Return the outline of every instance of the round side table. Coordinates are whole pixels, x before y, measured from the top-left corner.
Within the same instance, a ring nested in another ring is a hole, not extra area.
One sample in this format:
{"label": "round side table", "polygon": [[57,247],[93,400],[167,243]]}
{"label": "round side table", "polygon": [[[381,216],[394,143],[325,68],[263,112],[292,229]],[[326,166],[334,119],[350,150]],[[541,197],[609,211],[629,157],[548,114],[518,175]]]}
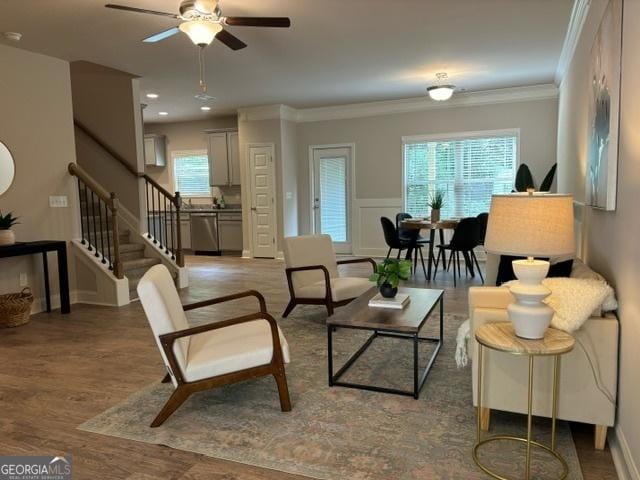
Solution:
{"label": "round side table", "polygon": [[[475,331],[475,337],[478,343],[477,414],[477,441],[473,449],[473,458],[478,467],[493,478],[500,480],[511,480],[506,477],[499,475],[483,465],[478,456],[478,449],[489,442],[505,440],[526,443],[525,480],[529,480],[530,476],[531,456],[531,447],[535,446],[553,455],[562,465],[563,471],[558,480],[566,479],[569,470],[566,461],[556,450],[555,443],[559,375],[560,356],[573,350],[575,339],[568,333],[552,328],[548,329],[543,339],[535,340],[524,339],[516,336],[511,322],[484,323]],[[485,347],[490,349],[514,355],[525,355],[529,357],[528,385],[527,434],[526,438],[505,435],[495,435],[482,439],[480,413],[482,409],[483,356]],[[534,358],[537,356],[554,356],[552,412],[551,446],[547,446],[532,440],[532,410]]]}

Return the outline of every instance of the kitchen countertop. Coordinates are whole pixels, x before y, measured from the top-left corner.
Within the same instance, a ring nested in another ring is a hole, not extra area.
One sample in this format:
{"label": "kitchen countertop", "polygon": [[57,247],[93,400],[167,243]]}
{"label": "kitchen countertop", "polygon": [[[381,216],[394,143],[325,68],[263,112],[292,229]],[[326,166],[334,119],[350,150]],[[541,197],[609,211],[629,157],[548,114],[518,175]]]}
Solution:
{"label": "kitchen countertop", "polygon": [[181,213],[190,213],[188,214],[195,213],[241,213],[243,209],[237,208],[232,208],[216,209],[209,208],[205,209],[185,209],[181,210]]}

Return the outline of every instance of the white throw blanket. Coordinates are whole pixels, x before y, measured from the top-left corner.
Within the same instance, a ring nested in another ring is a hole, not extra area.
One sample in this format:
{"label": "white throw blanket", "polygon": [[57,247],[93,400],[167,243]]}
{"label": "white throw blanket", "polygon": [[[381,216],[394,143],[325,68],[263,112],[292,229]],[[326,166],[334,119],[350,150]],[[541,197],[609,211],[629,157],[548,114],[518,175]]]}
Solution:
{"label": "white throw blanket", "polygon": [[[570,278],[545,278],[542,283],[551,290],[551,294],[544,301],[555,310],[551,325],[555,328],[572,333],[579,329],[592,315],[593,311],[598,311],[602,305],[604,311],[610,311],[617,307],[613,290],[607,283],[596,279]],[[458,368],[464,368],[468,363],[467,343],[471,335],[470,320],[466,320],[459,328],[456,339],[457,343],[455,357]],[[506,282],[502,287],[507,287],[514,282]]]}

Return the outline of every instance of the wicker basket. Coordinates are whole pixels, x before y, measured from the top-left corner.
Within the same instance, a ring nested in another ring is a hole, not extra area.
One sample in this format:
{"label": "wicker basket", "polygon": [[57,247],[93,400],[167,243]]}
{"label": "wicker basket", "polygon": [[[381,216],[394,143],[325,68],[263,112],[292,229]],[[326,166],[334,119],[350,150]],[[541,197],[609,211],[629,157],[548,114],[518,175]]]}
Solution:
{"label": "wicker basket", "polygon": [[25,287],[20,293],[12,293],[0,295],[0,328],[14,327],[26,324],[30,318],[31,307],[33,303],[34,298],[29,287]]}

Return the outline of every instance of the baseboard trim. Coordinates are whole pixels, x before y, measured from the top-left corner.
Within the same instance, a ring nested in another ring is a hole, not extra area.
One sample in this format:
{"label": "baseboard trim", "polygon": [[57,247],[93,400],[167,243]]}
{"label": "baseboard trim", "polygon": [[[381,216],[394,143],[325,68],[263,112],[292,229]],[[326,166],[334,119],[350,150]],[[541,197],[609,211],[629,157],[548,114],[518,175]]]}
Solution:
{"label": "baseboard trim", "polygon": [[627,442],[624,434],[620,425],[617,425],[608,435],[609,444],[613,461],[619,478],[621,480],[640,480],[640,471],[632,455],[631,450]]}

